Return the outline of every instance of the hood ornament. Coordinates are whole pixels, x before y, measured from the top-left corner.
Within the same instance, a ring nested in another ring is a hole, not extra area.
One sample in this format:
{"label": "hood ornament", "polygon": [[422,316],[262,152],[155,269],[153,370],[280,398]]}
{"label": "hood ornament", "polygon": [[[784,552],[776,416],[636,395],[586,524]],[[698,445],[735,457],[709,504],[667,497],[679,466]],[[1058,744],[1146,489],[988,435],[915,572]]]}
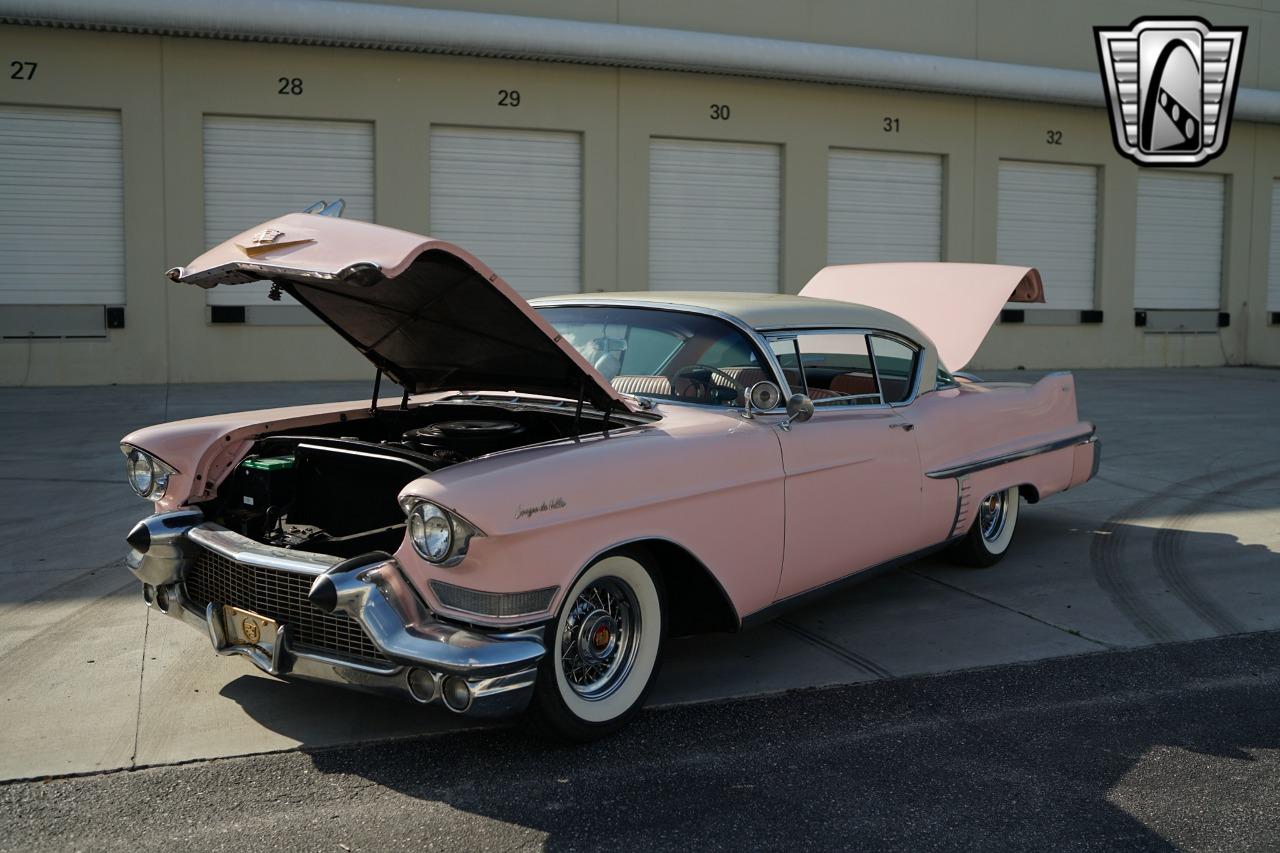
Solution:
{"label": "hood ornament", "polygon": [[266,228],[251,236],[247,243],[238,243],[234,244],[249,257],[257,257],[276,250],[307,244],[315,241],[311,238],[302,238],[290,240],[282,240],[286,232],[273,228]]}

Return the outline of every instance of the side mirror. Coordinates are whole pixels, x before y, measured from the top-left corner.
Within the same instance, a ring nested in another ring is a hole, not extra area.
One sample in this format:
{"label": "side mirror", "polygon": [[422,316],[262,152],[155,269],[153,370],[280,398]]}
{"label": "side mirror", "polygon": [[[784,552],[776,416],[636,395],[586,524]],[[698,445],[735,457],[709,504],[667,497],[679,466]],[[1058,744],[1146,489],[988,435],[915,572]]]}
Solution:
{"label": "side mirror", "polygon": [[797,393],[788,398],[786,406],[787,418],[779,425],[784,429],[789,429],[792,423],[808,421],[813,415],[815,410],[812,400],[806,395]]}
{"label": "side mirror", "polygon": [[746,396],[746,404],[744,412],[745,417],[753,417],[756,412],[765,412],[776,408],[781,398],[780,388],[775,384],[769,381],[762,381],[754,384],[747,389]]}

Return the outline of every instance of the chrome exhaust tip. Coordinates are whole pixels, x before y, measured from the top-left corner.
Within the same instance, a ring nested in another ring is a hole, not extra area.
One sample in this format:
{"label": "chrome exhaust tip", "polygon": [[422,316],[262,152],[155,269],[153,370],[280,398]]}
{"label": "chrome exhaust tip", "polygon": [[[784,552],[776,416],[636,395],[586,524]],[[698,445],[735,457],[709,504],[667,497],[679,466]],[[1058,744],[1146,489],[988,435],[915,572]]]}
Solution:
{"label": "chrome exhaust tip", "polygon": [[442,701],[448,709],[456,713],[464,713],[470,709],[473,697],[470,685],[462,678],[458,676],[450,676],[443,681],[442,688]]}
{"label": "chrome exhaust tip", "polygon": [[418,668],[413,668],[408,671],[407,680],[408,688],[413,698],[419,703],[428,704],[440,697],[440,680],[438,676],[426,670]]}

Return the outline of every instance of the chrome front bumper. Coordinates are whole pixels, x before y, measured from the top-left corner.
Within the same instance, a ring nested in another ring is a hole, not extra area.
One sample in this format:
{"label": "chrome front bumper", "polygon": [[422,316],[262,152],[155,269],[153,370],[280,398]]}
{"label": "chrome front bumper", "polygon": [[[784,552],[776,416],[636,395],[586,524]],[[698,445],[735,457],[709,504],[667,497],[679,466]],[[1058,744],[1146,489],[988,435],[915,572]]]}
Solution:
{"label": "chrome front bumper", "polygon": [[[528,705],[544,648],[541,628],[490,635],[444,622],[433,616],[410,586],[394,558],[383,553],[348,560],[263,545],[205,520],[198,510],[158,514],[140,521],[126,539],[132,547],[126,563],[143,584],[145,603],[206,633],[218,655],[242,655],[263,671],[279,677],[320,681],[445,707],[472,716],[504,716],[522,711]],[[195,602],[185,586],[186,578],[201,551],[217,554],[247,571],[260,569],[306,576],[312,584],[307,606],[350,616],[385,659],[385,663],[352,660],[292,647],[288,619],[282,619],[274,642],[249,645],[229,641],[221,607],[235,602]]]}

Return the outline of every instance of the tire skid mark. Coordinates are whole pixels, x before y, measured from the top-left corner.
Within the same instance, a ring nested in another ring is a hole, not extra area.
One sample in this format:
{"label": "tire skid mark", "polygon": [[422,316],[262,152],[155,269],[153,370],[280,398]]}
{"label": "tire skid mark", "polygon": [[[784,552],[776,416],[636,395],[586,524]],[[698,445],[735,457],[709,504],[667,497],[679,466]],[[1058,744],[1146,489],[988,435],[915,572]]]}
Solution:
{"label": "tire skid mark", "polygon": [[808,644],[832,655],[858,669],[880,679],[893,678],[892,673],[873,661],[787,619],[778,619],[775,624],[791,633]]}
{"label": "tire skid mark", "polygon": [[1218,488],[1217,477],[1256,470],[1256,465],[1241,465],[1221,470],[1215,470],[1178,482],[1159,492],[1138,500],[1108,518],[1096,532],[1090,546],[1090,560],[1095,581],[1125,618],[1149,639],[1158,642],[1186,639],[1142,593],[1129,571],[1124,558],[1130,530],[1129,520],[1145,516],[1159,503],[1184,497],[1173,493],[1179,489]]}
{"label": "tire skid mark", "polygon": [[1248,629],[1226,609],[1212,601],[1208,593],[1188,571],[1189,567],[1183,553],[1189,523],[1197,516],[1205,513],[1204,504],[1238,491],[1277,479],[1277,473],[1273,471],[1226,484],[1200,496],[1186,499],[1187,509],[1167,521],[1157,532],[1152,545],[1152,555],[1159,575],[1175,595],[1203,621],[1220,634],[1244,633]]}

